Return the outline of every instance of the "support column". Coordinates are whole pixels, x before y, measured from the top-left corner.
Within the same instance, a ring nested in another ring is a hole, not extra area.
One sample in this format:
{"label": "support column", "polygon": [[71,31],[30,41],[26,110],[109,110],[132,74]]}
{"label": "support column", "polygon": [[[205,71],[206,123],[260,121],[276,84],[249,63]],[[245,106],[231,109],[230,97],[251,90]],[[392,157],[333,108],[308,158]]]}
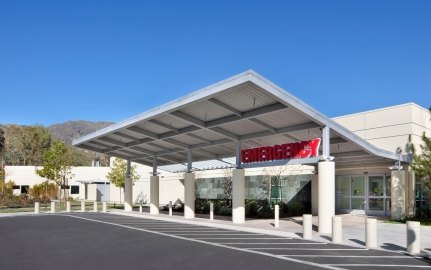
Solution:
{"label": "support column", "polygon": [[323,233],[332,234],[332,218],[335,214],[335,163],[331,161],[323,161],[318,163],[318,229],[319,233]]}
{"label": "support column", "polygon": [[396,220],[401,220],[405,218],[406,214],[406,202],[405,204],[406,197],[405,182],[406,174],[404,170],[395,169],[391,171],[391,219]]}
{"label": "support column", "polygon": [[159,214],[159,176],[150,176],[150,214],[156,215]]}
{"label": "support column", "polygon": [[125,181],[124,194],[124,210],[126,211],[130,211],[134,210],[132,208],[133,192],[132,194],[133,185],[131,177],[131,163],[128,159],[127,164],[127,168]]}
{"label": "support column", "polygon": [[194,173],[188,172],[184,174],[184,193],[185,191],[184,198],[184,216],[186,219],[190,219],[195,217],[195,178]]}
{"label": "support column", "polygon": [[415,175],[413,169],[409,165],[407,169],[407,173],[406,190],[406,213],[407,217],[411,217],[415,216],[415,203],[416,199],[415,188]]}
{"label": "support column", "polygon": [[232,219],[233,223],[244,223],[245,221],[245,169],[234,169],[232,173]]}
{"label": "support column", "polygon": [[318,216],[318,176],[317,174],[313,174],[311,177],[311,197],[312,215],[316,216],[317,214]]}

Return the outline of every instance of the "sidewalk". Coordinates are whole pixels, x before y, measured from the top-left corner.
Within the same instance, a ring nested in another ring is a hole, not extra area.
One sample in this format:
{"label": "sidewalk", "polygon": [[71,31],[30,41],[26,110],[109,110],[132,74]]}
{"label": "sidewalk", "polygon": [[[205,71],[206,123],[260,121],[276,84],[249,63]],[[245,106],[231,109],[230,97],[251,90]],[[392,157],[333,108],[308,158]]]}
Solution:
{"label": "sidewalk", "polygon": [[[174,216],[169,216],[163,211],[158,215],[151,215],[145,212],[141,213],[137,212],[125,212],[121,210],[111,210],[111,213],[116,214],[162,220],[172,221],[189,224],[198,224],[221,228],[274,235],[298,238],[302,238],[302,217],[288,218],[280,219],[280,228],[273,227],[274,220],[270,219],[247,219],[244,224],[232,224],[230,217],[222,216],[215,216],[211,222],[208,215],[198,215],[193,219],[184,219],[181,213],[174,213]],[[381,219],[376,216],[377,221],[378,249],[387,251],[402,252],[406,252],[406,224],[398,224],[386,223]],[[365,247],[365,216],[345,214],[341,216],[343,220],[343,244],[356,247]],[[422,253],[428,257],[431,257],[431,226],[421,226],[421,245]],[[317,227],[317,216],[313,216],[313,241],[322,242],[331,242],[331,235],[325,234],[320,234],[316,231]]]}

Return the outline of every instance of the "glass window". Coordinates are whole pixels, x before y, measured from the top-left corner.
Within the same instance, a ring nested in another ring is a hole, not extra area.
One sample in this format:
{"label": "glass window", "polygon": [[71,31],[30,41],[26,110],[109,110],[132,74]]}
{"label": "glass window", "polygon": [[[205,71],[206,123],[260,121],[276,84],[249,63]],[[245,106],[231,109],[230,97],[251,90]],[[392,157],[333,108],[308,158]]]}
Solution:
{"label": "glass window", "polygon": [[[365,177],[363,176],[352,176],[351,181],[351,195],[354,196],[364,196]],[[353,205],[352,206],[353,208]]]}
{"label": "glass window", "polygon": [[369,198],[369,210],[379,211],[383,211],[384,209],[384,199],[382,198]]}
{"label": "glass window", "polygon": [[337,196],[336,199],[336,209],[345,209],[349,210],[350,209],[349,202],[349,197],[339,196]]}
{"label": "glass window", "polygon": [[336,179],[336,196],[348,196],[349,194],[349,188],[350,176],[337,176]]}
{"label": "glass window", "polygon": [[28,194],[29,190],[29,186],[27,185],[22,185],[20,190],[21,192],[21,194]]}
{"label": "glass window", "polygon": [[352,198],[351,201],[351,209],[354,210],[364,210],[365,208],[365,199],[363,198]]}
{"label": "glass window", "polygon": [[71,186],[71,194],[79,194],[79,186],[78,185],[75,185]]}
{"label": "glass window", "polygon": [[384,195],[383,190],[383,180],[384,180],[383,176],[369,176],[369,195],[372,196],[382,196]]}

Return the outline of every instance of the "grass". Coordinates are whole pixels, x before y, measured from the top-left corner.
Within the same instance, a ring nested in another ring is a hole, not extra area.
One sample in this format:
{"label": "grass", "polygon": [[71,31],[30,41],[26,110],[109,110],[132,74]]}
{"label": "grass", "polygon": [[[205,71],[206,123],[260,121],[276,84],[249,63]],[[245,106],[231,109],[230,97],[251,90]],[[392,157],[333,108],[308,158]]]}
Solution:
{"label": "grass", "polygon": [[[30,206],[32,207],[0,207],[0,213],[23,213],[34,212],[34,206]],[[81,202],[79,201],[71,201],[71,211],[80,211],[81,209]],[[115,203],[108,203],[107,205],[108,209],[124,209],[124,205],[123,204]],[[50,211],[51,204],[49,203],[47,204],[40,204],[40,212],[46,212]],[[66,211],[66,207],[63,202],[61,205],[58,201],[56,204],[56,210],[57,212]],[[86,211],[93,211],[94,209],[94,203],[92,202],[86,202],[86,208],[85,206]],[[98,202],[98,210],[101,211],[103,206],[103,202]],[[136,207],[140,207],[138,206],[133,206]]]}
{"label": "grass", "polygon": [[387,220],[383,221],[386,223],[395,224],[404,224],[408,221],[416,221],[420,222],[421,226],[431,226],[431,218],[422,218],[424,219],[416,218],[411,218],[409,219],[405,219],[397,221],[395,220]]}

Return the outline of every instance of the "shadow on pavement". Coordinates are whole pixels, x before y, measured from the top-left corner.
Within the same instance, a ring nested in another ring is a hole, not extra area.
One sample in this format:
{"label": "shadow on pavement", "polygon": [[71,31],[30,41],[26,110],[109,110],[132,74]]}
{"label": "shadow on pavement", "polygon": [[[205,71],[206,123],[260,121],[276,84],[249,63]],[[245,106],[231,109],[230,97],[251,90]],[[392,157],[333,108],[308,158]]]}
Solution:
{"label": "shadow on pavement", "polygon": [[348,239],[351,241],[358,244],[365,246],[365,242],[357,239]]}
{"label": "shadow on pavement", "polygon": [[406,249],[404,247],[397,245],[389,243],[382,243],[384,244],[380,247],[387,250],[396,251],[405,251]]}

